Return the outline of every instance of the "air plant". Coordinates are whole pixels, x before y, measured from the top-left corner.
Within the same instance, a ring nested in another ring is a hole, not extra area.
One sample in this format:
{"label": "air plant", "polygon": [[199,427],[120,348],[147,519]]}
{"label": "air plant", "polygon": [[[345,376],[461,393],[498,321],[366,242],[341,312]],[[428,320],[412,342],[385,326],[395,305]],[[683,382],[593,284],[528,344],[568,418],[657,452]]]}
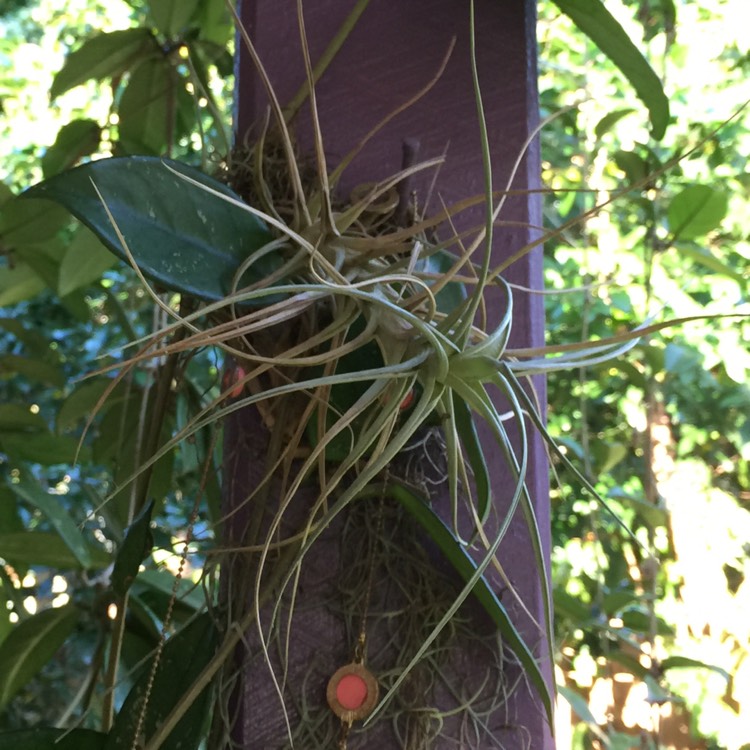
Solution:
{"label": "air plant", "polygon": [[[609,339],[568,347],[513,350],[508,348],[516,289],[506,282],[491,260],[492,238],[516,172],[498,192],[493,182],[481,90],[472,47],[473,76],[484,167],[484,194],[425,218],[399,199],[398,186],[413,175],[438,169],[441,158],[415,163],[342,203],[335,192],[342,172],[366,141],[329,171],[316,111],[314,74],[299,11],[315,142],[313,167],[298,155],[289,123],[292,110],[282,108],[245,29],[239,29],[268,93],[272,112],[253,145],[230,160],[224,182],[163,158],[131,157],[92,162],[36,185],[26,195],[61,202],[133,268],[170,323],[141,343],[141,347],[119,370],[101,404],[129,370],[160,357],[167,396],[178,362],[200,348],[214,347],[236,364],[220,393],[192,416],[188,424],[163,445],[154,442],[131,481],[138,487],[137,512],[147,506],[149,472],[158,460],[177,445],[244,408],[256,407],[269,431],[267,474],[245,501],[251,516],[245,547],[253,552],[250,606],[239,605],[216,650],[158,722],[145,718],[159,659],[121,731],[151,750],[158,748],[229,659],[244,633],[252,626],[269,665],[269,631],[282,617],[282,596],[293,593],[302,567],[316,541],[357,499],[387,496],[399,504],[436,544],[463,579],[460,590],[386,691],[369,720],[375,720],[469,597],[476,596],[520,664],[551,721],[553,696],[530,644],[522,637],[484,575],[490,567],[508,583],[498,551],[513,518],[523,515],[544,593],[544,621],[537,624],[551,645],[551,596],[538,524],[527,487],[529,428],[538,430],[549,448],[598,497],[548,434],[529,377],[555,369],[584,367],[621,355],[662,324],[650,324]],[[438,425],[442,436],[451,518],[442,519],[420,488],[392,468],[399,457],[425,429]],[[485,451],[500,450],[515,481],[503,499],[502,518],[492,518],[493,492]],[[305,487],[315,486],[314,498],[295,534],[283,537],[288,511]],[[457,212],[483,202],[486,223],[471,233],[451,230]],[[495,327],[485,327],[484,298],[489,288],[500,288],[505,296],[504,312]],[[163,302],[160,287],[180,294],[180,306]],[[478,439],[479,423],[492,435],[492,446]],[[282,678],[273,678],[283,703]],[[512,442],[508,424],[519,436]]]}

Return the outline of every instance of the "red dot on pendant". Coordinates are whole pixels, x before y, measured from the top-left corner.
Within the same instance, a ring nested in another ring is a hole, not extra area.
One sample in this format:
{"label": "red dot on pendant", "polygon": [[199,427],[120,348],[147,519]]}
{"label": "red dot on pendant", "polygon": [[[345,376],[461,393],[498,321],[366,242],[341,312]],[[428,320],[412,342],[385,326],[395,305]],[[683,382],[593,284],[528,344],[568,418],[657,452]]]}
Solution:
{"label": "red dot on pendant", "polygon": [[361,676],[354,674],[347,674],[342,677],[336,686],[336,697],[340,705],[347,710],[353,711],[361,707],[367,698],[368,690],[366,682]]}

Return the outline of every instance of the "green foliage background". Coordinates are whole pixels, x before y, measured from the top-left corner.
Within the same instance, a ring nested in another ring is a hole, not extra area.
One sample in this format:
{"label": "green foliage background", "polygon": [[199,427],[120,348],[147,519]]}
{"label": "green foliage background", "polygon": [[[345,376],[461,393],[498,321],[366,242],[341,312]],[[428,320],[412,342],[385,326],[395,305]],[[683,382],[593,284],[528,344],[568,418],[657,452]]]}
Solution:
{"label": "green foliage background", "polygon": [[[130,440],[149,409],[148,373],[134,377],[113,393],[78,447],[86,421],[110,381],[108,375],[83,376],[125,357],[121,349],[158,325],[152,305],[132,274],[61,209],[12,197],[22,189],[88,158],[135,153],[171,156],[211,171],[227,148],[232,39],[223,0],[77,1],[64,4],[43,0],[1,4],[3,80],[0,84],[0,251],[0,556],[5,562],[0,576],[0,686],[1,730],[65,723],[89,707],[83,726],[99,728],[104,700],[93,679],[101,668],[109,625],[107,567],[123,544],[132,497],[126,489],[102,507],[101,503],[138,465]],[[560,685],[579,718],[570,734],[560,719],[560,747],[630,747],[638,721],[646,726],[645,742],[660,746],[653,716],[685,703],[690,732],[731,750],[746,744],[750,712],[750,584],[746,584],[750,551],[750,413],[748,325],[743,318],[717,318],[644,339],[627,357],[613,363],[549,376],[550,429],[646,547],[659,553],[656,567],[564,472],[553,484],[553,569]],[[748,311],[748,131],[744,114],[726,123],[747,98],[748,49],[741,35],[743,2],[633,1],[606,4],[663,81],[673,118],[659,141],[631,83],[559,10],[575,11],[576,3],[540,3],[540,87],[543,115],[564,111],[542,133],[547,226],[554,231],[546,246],[547,307],[548,342],[556,344],[606,336],[648,318]],[[155,551],[133,588],[123,656],[129,675],[118,686],[118,705],[137,677],[140,660],[155,644],[171,592],[177,541],[199,482],[198,468],[210,445],[208,434],[166,456],[155,466]],[[164,432],[181,428],[191,410],[217,393],[220,364],[208,352],[192,360]],[[198,580],[218,514],[218,487],[214,482],[201,509],[191,577]],[[174,619],[179,626],[202,606],[203,593],[186,582]],[[634,697],[630,713],[607,708],[607,696],[617,672]],[[594,217],[567,224],[628,183],[640,185]],[[695,151],[662,174],[661,167],[694,147]]]}

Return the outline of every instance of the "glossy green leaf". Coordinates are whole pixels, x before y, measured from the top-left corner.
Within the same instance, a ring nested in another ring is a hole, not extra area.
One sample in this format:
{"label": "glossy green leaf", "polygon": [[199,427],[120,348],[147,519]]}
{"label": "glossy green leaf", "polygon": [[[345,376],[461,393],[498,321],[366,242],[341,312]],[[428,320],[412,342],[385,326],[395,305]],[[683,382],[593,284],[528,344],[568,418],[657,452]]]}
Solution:
{"label": "glossy green leaf", "polygon": [[28,265],[24,263],[17,263],[12,267],[0,266],[0,307],[9,306],[32,297],[44,289],[46,285],[43,279]]}
{"label": "glossy green leaf", "polygon": [[[447,273],[453,266],[456,261],[455,257],[446,251],[442,250],[418,261],[415,267],[416,272],[421,273],[434,274],[438,277]],[[462,283],[452,282],[445,285],[436,297],[437,307],[442,313],[449,313],[459,306],[467,297],[466,288]]]}
{"label": "glossy green leaf", "polygon": [[[145,738],[149,739],[182,697],[186,686],[190,686],[213,656],[218,639],[213,617],[209,612],[197,618],[171,638],[165,645],[149,697],[143,731]],[[205,689],[193,703],[168,737],[160,746],[160,750],[195,750],[200,746],[206,715],[209,707],[210,689]],[[147,669],[130,692],[117,717],[106,744],[106,750],[131,750],[133,743],[133,738],[138,722],[142,699],[145,694],[149,676]]]}
{"label": "glossy green leaf", "polygon": [[73,463],[77,457],[83,460],[88,454],[88,450],[84,447],[79,453],[78,448],[78,440],[71,437],[40,433],[25,435],[14,433],[0,435],[0,442],[4,451],[17,461],[25,461],[47,465]]}
{"label": "glossy green leaf", "polygon": [[71,633],[79,618],[78,610],[71,605],[58,608],[48,609],[20,622],[0,645],[0,710],[33,677],[37,674],[52,657]]}
{"label": "glossy green leaf", "polygon": [[[78,386],[61,404],[56,415],[56,431],[61,433],[71,428],[83,419],[88,418],[93,411],[106,390],[111,384],[109,378],[102,377],[95,380],[85,382]],[[109,405],[117,396],[117,388],[114,393],[109,395]]]}
{"label": "glossy green leaf", "polygon": [[676,343],[669,343],[665,348],[665,360],[664,365],[667,372],[678,375],[683,371],[691,372],[701,365],[695,358],[695,352],[689,348]]}
{"label": "glossy green leaf", "polygon": [[26,461],[47,466],[59,464],[73,464],[76,460],[85,461],[90,460],[91,449],[86,446],[80,446],[77,438],[55,435],[48,432],[38,432],[24,435],[18,433],[4,434],[0,440],[6,452],[11,455],[15,461]]}
{"label": "glossy green leaf", "polygon": [[723,677],[727,682],[731,679],[730,674],[724,669],[716,665],[709,664],[696,659],[679,655],[674,655],[666,658],[660,662],[661,671],[665,672],[671,669],[688,668],[707,669],[715,672]]}
{"label": "glossy green leaf", "polygon": [[48,148],[41,160],[42,169],[45,177],[51,176],[76,165],[82,157],[92,154],[98,149],[101,138],[101,128],[96,121],[88,119],[77,119],[62,127],[58,133],[54,144]]}
{"label": "glossy green leaf", "polygon": [[184,31],[186,26],[200,4],[200,0],[149,0],[148,6],[152,20],[159,31],[170,38],[174,38]]}
{"label": "glossy green leaf", "polygon": [[[632,630],[636,632],[646,634],[650,632],[651,624],[651,615],[639,609],[631,609],[625,611],[620,615],[625,628]],[[657,616],[655,619],[656,631],[657,635],[674,635],[674,630],[671,625],[667,624],[663,618]]]}
{"label": "glossy green leaf", "polygon": [[105,734],[91,730],[78,728],[74,729],[45,728],[46,727],[0,733],[0,750],[103,750],[106,739]]}
{"label": "glossy green leaf", "polygon": [[184,85],[169,60],[163,57],[156,57],[142,62],[131,75],[121,98],[118,109],[119,119],[119,136],[121,145],[127,153],[135,153],[155,155],[162,154],[175,136],[176,99],[180,90],[186,95]]}
{"label": "glossy green leaf", "polygon": [[607,133],[622,119],[636,110],[629,108],[625,108],[612,111],[603,116],[594,129],[595,138],[600,139]]}
{"label": "glossy green leaf", "polygon": [[[13,624],[11,621],[11,610],[6,606],[0,608],[0,645],[4,641],[13,629]],[[2,600],[7,602],[12,601],[13,592],[9,591],[8,579],[4,577],[0,577],[0,596]],[[21,571],[16,571],[20,574],[24,573]]]}
{"label": "glossy green leaf", "polygon": [[77,49],[68,55],[62,68],[55,77],[51,89],[50,94],[53,99],[66,91],[87,81],[101,79],[122,74],[138,60],[158,51],[158,45],[150,31],[143,28],[134,28],[100,34],[89,39]]}
{"label": "glossy green leaf", "polygon": [[[332,386],[328,400],[326,414],[326,432],[334,425],[340,416],[353,406],[371,385],[371,381],[354,380],[350,382],[343,382]],[[382,353],[376,342],[371,340],[342,357],[337,361],[337,374],[357,373],[372,367],[379,367],[383,365]],[[326,459],[332,462],[340,463],[348,457],[352,448],[352,432],[345,430],[336,435],[326,444]],[[315,410],[307,425],[307,435],[311,445],[317,445],[319,438],[318,424],[319,412]],[[361,316],[350,327],[347,337],[347,342],[364,332],[365,323]],[[362,421],[359,417],[354,426],[354,432]],[[317,374],[323,374],[320,369]]]}
{"label": "glossy green leaf", "polygon": [[600,441],[592,441],[590,448],[591,456],[598,475],[604,475],[626,458],[630,451],[630,447],[621,443]]}
{"label": "glossy green leaf", "polygon": [[715,256],[707,248],[699,247],[693,247],[683,244],[678,251],[682,258],[691,259],[697,264],[708,269],[716,274],[730,278],[740,283],[745,283],[750,273],[750,270],[746,264],[743,270],[741,271],[725,263]]}
{"label": "glossy green leaf", "polygon": [[38,200],[27,201],[23,194],[3,204],[0,210],[0,237],[5,248],[13,250],[28,244],[44,243],[56,236],[59,231],[70,221],[66,211],[48,201]]}
{"label": "glossy green leaf", "polygon": [[613,616],[625,607],[629,605],[638,599],[638,594],[633,590],[617,590],[606,595],[602,600],[601,605],[601,609],[608,614]]}
{"label": "glossy green leaf", "polygon": [[16,256],[29,266],[44,282],[49,289],[56,289],[58,284],[59,266],[65,251],[65,243],[58,238],[53,238],[40,244],[19,246],[15,252]]}
{"label": "glossy green leaf", "polygon": [[[98,435],[92,446],[93,457],[96,462],[110,464],[115,485],[119,490],[107,501],[108,512],[117,519],[118,525],[123,528],[129,523],[131,488],[128,483],[143,461],[138,454],[136,437],[141,412],[143,393],[138,389],[131,389],[127,398],[109,398],[104,415],[98,426]],[[163,455],[154,465],[149,488],[150,493],[153,497],[160,498],[166,495],[172,485],[172,468],[174,460],[174,449]],[[162,424],[161,443],[165,443],[171,436],[172,416],[168,414]],[[152,401],[149,401],[145,417],[147,423],[150,418]]]}
{"label": "glossy green leaf", "polygon": [[7,317],[0,317],[0,329],[4,330],[11,334],[15,339],[23,344],[25,352],[39,356],[49,355],[50,351],[50,346],[47,337],[35,330],[28,328],[20,321],[16,319]]}
{"label": "glossy green leaf", "polygon": [[660,139],[664,135],[669,119],[669,103],[658,76],[618,22],[607,9],[601,0],[552,0],[567,15],[583,33],[587,35],[616,66],[630,82],[639,97],[649,110],[653,138]]}
{"label": "glossy green leaf", "polygon": [[58,295],[64,296],[79,288],[87,286],[101,278],[103,272],[112,267],[115,262],[115,258],[94,234],[84,227],[80,228],[67,250],[60,265],[58,283]]}
{"label": "glossy green leaf", "polygon": [[26,406],[19,404],[9,404],[0,404],[0,433],[21,431],[19,432],[46,432],[46,423],[43,417],[39,413],[34,413]]}
{"label": "glossy green leaf", "polygon": [[677,238],[686,240],[704,236],[719,226],[726,215],[728,208],[728,196],[723,192],[706,185],[694,185],[684,189],[673,198],[668,207],[667,215],[670,232]]}
{"label": "glossy green leaf", "polygon": [[4,182],[0,180],[0,208],[7,202],[13,199],[15,195],[11,188]]}
{"label": "glossy green leaf", "polygon": [[[138,588],[149,589],[171,598],[174,592],[175,576],[166,569],[148,569],[139,573],[137,580]],[[206,603],[206,597],[202,586],[196,586],[192,581],[183,578],[177,584],[178,602],[196,611],[200,610]]]}
{"label": "glossy green leaf", "polygon": [[557,618],[563,618],[571,620],[579,626],[591,621],[591,610],[590,606],[560,588],[556,588],[553,592],[554,609]]}
{"label": "glossy green leaf", "polygon": [[[221,299],[228,293],[232,279],[242,261],[272,239],[262,220],[183,180],[165,165],[224,195],[238,199],[229,188],[195,170],[175,162],[148,157],[131,157],[122,159],[99,160],[76,168],[33,187],[24,194],[35,198],[46,197],[62,204],[97,234],[107,247],[120,257],[128,259],[92,183],[96,184],[138,264],[146,276],[170,289],[187,293],[205,299]],[[277,266],[277,260],[267,257],[253,266],[256,276],[249,272],[243,278],[248,285]]]}
{"label": "glossy green leaf", "polygon": [[558,684],[557,689],[559,693],[568,703],[581,720],[592,726],[597,726],[597,722],[590,709],[586,698],[581,695],[573,689],[566,686]]}
{"label": "glossy green leaf", "polygon": [[549,686],[539,667],[536,659],[526,642],[516,629],[505,608],[483,575],[477,576],[477,565],[463,547],[456,539],[449,528],[423,499],[414,494],[404,486],[394,484],[389,488],[391,493],[424,529],[466,583],[476,578],[472,592],[499,629],[506,643],[523,667],[529,680],[536,690],[544,706],[548,719],[552,721],[553,709],[553,701]]}
{"label": "glossy green leaf", "polygon": [[19,375],[28,381],[46,384],[56,387],[61,387],[65,382],[65,376],[59,367],[47,361],[18,355],[7,355],[0,358],[0,375]]}
{"label": "glossy green leaf", "polygon": [[25,526],[18,511],[18,505],[16,496],[5,486],[0,485],[0,535],[8,533],[20,532],[24,531]]}
{"label": "glossy green leaf", "polygon": [[631,151],[619,150],[614,154],[614,159],[616,166],[625,173],[628,183],[634,184],[646,178],[650,171],[648,163],[639,155]]}
{"label": "glossy green leaf", "polygon": [[[0,556],[12,565],[45,566],[63,570],[81,569],[80,562],[60,536],[50,532],[28,531],[19,531],[0,534]],[[110,555],[100,547],[89,546],[89,553],[92,569],[98,569],[106,567],[112,562]]]}
{"label": "glossy green leaf", "polygon": [[[227,8],[226,3],[215,0],[209,0],[201,5],[198,12],[198,19],[196,25],[199,30],[199,38],[215,47],[217,56],[227,56],[227,44],[233,33],[234,29],[231,16]],[[221,71],[221,66],[219,66],[220,74],[225,75]]]}
{"label": "glossy green leaf", "polygon": [[150,528],[151,517],[155,503],[151,501],[127,529],[123,542],[117,553],[111,577],[111,585],[114,592],[123,598],[138,574],[141,563],[150,555],[153,544],[153,539]]}
{"label": "glossy green leaf", "polygon": [[[196,88],[207,101],[207,106],[200,108],[204,116],[210,117],[211,125],[204,126],[203,135],[204,139],[213,140],[222,153],[226,150],[231,140],[230,129],[225,119],[220,116],[223,108],[212,89],[212,73],[210,66],[215,65],[219,75],[223,76],[220,70],[224,55],[228,54],[226,45],[222,46],[196,40],[189,43],[189,54],[194,74],[201,86]],[[190,110],[185,112],[185,117],[190,121],[195,120],[196,103],[194,96],[190,104]],[[212,5],[212,3],[205,3],[204,7]],[[188,121],[187,128],[192,128]],[[205,30],[201,28],[201,36]]]}
{"label": "glossy green leaf", "polygon": [[60,498],[49,494],[35,479],[24,472],[24,476],[16,482],[8,482],[8,486],[14,493],[44,514],[76,558],[82,568],[88,568],[92,566],[92,562],[89,547],[77,524],[70,516]]}

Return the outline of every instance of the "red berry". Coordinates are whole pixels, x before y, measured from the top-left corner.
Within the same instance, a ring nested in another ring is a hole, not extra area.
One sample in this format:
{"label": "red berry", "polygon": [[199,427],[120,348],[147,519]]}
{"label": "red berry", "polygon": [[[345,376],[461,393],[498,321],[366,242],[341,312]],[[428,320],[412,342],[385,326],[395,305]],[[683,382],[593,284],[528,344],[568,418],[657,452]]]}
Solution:
{"label": "red berry", "polygon": [[232,398],[237,398],[242,395],[244,388],[244,382],[240,382],[245,378],[246,372],[241,366],[237,365],[229,368],[225,372],[222,381],[222,387],[225,391],[234,385],[229,395]]}
{"label": "red berry", "polygon": [[414,398],[414,391],[415,390],[411,389],[404,398],[399,406],[399,410],[403,411],[407,409],[412,405]]}

